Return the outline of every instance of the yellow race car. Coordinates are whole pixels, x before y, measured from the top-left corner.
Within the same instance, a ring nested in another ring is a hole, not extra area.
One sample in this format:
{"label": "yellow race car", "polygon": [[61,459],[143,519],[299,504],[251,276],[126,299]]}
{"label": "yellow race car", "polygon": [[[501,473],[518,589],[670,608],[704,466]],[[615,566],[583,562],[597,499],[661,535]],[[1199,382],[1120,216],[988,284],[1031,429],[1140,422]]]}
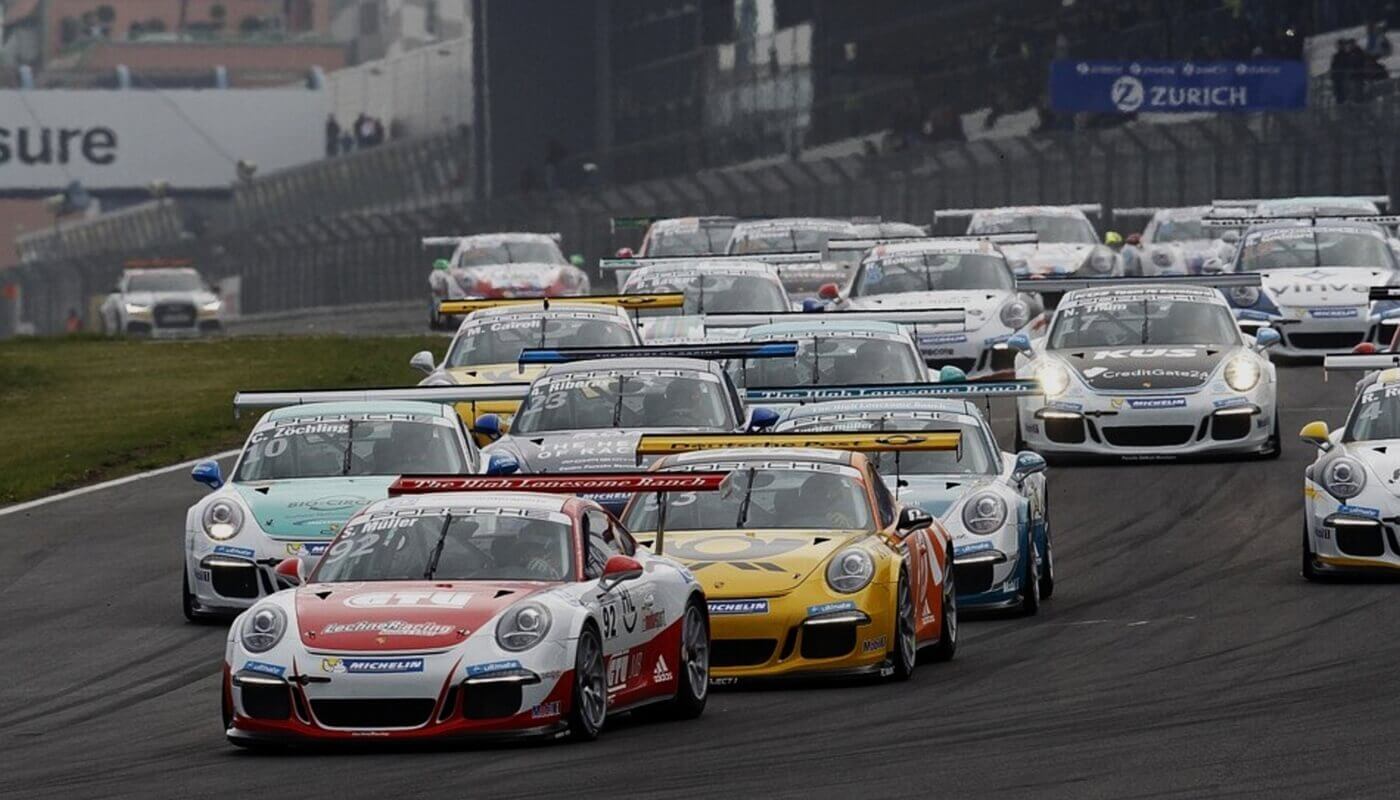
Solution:
{"label": "yellow race car", "polygon": [[862,451],[955,450],[961,439],[956,432],[883,432],[879,433],[643,435],[638,446],[638,456],[664,454],[651,469],[671,471],[730,471],[724,492],[636,496],[621,517],[641,543],[686,565],[705,588],[712,630],[711,683],[815,674],[830,676],[874,674],[903,680],[911,676],[921,648],[935,661],[951,660],[957,647],[957,615],[950,535],[928,512],[898,503]]}
{"label": "yellow race car", "polygon": [[[531,381],[548,368],[544,365],[526,365],[517,363],[522,348],[635,346],[641,344],[635,317],[639,309],[680,308],[684,300],[682,293],[621,296],[613,295],[548,298],[453,300],[440,302],[439,310],[442,315],[466,315],[440,364],[429,350],[416,353],[409,364],[427,375],[419,384],[430,386],[459,385],[518,385],[520,398],[456,404],[459,415],[477,435],[478,443],[484,445],[506,430]],[[484,415],[492,415],[497,429],[476,431],[475,420]]]}

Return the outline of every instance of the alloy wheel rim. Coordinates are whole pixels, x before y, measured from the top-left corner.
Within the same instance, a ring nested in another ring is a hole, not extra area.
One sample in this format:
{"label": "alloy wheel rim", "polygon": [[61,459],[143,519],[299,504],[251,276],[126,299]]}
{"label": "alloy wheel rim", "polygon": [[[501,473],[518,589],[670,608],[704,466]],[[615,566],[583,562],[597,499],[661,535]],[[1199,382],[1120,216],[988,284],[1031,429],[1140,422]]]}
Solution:
{"label": "alloy wheel rim", "polygon": [[705,631],[705,627],[699,611],[696,607],[692,606],[686,612],[683,634],[685,659],[684,667],[688,673],[691,692],[696,700],[705,699],[708,687],[709,643]]}
{"label": "alloy wheel rim", "polygon": [[594,637],[585,637],[580,645],[583,649],[582,667],[583,673],[580,682],[581,701],[583,716],[588,725],[595,730],[601,728],[606,716],[606,690],[601,649]]}
{"label": "alloy wheel rim", "polygon": [[950,640],[956,642],[958,624],[957,613],[956,588],[955,587],[953,573],[950,568],[945,579],[944,589],[943,608],[946,626],[948,630]]}
{"label": "alloy wheel rim", "polygon": [[905,665],[913,666],[915,658],[915,633],[914,612],[909,583],[906,577],[901,579],[901,592],[899,600],[900,606],[898,623],[899,645]]}

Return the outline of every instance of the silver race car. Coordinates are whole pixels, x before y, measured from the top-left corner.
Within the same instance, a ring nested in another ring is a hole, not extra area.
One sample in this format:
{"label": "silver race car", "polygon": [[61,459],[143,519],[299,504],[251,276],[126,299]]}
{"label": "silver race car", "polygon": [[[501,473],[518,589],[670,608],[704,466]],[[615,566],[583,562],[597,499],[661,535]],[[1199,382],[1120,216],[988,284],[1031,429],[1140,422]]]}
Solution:
{"label": "silver race car", "polygon": [[430,301],[430,325],[435,329],[451,328],[460,320],[440,312],[439,304],[446,300],[505,298],[531,298],[589,294],[591,283],[587,274],[569,261],[559,248],[559,234],[521,233],[494,233],[470,236],[449,236],[427,237],[422,240],[423,247],[454,247],[451,258],[436,260],[429,275]]}
{"label": "silver race car", "polygon": [[103,332],[108,335],[125,335],[158,338],[186,338],[223,332],[223,302],[188,261],[154,259],[127,262],[115,289],[104,299],[99,312]]}
{"label": "silver race car", "polygon": [[1116,252],[1100,242],[1087,213],[1102,213],[1098,205],[1072,205],[1068,206],[1034,206],[943,210],[936,213],[935,222],[950,218],[969,218],[966,233],[972,235],[1011,233],[1035,233],[1035,243],[1005,246],[1003,251],[1017,277],[1054,277],[1058,276],[1097,277],[1119,276],[1123,274],[1122,260]]}

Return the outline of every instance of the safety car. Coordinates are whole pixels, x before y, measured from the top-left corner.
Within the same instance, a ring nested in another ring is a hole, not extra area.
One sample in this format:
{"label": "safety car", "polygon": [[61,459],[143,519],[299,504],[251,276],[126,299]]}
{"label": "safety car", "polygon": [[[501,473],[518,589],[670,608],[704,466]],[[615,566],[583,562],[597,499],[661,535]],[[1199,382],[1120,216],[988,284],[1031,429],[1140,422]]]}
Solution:
{"label": "safety car", "polygon": [[1257,274],[1176,278],[1051,281],[1055,287],[1068,289],[1044,336],[1033,341],[1019,334],[1007,343],[1023,354],[1017,360],[1017,377],[1039,380],[1044,397],[1018,397],[1017,448],[1056,456],[1080,455],[1151,458],[1221,454],[1277,456],[1279,452],[1276,370],[1263,351],[1278,342],[1278,332],[1264,327],[1251,336],[1241,333],[1222,294],[1215,288],[1258,285]]}
{"label": "safety car", "polygon": [[965,309],[962,330],[927,330],[915,336],[920,351],[929,366],[952,365],[978,377],[1011,371],[1013,353],[999,346],[1017,332],[1033,333],[1043,328],[1047,319],[1039,295],[1018,292],[1015,276],[999,246],[1034,240],[1034,236],[1011,234],[981,238],[947,237],[900,240],[833,240],[828,245],[831,250],[863,252],[849,282],[843,288],[831,283],[821,288],[820,296],[836,310],[871,310],[920,309],[932,306]]}
{"label": "safety car", "polygon": [[814,218],[777,218],[742,222],[735,226],[726,249],[727,254],[746,256],[803,253],[811,253],[810,260],[786,266],[781,273],[782,280],[790,295],[798,301],[815,296],[821,285],[832,282],[844,283],[850,271],[850,265],[827,257],[827,241],[834,238],[857,238],[857,229],[854,223],[840,219]]}
{"label": "safety car", "polygon": [[289,555],[311,560],[320,555],[351,514],[383,496],[395,477],[404,473],[473,474],[488,468],[450,404],[499,390],[493,387],[445,387],[429,389],[413,388],[334,391],[242,392],[234,399],[236,410],[270,408],[254,425],[227,478],[216,461],[202,461],[194,467],[191,478],[213,490],[187,510],[183,530],[182,608],[190,621],[241,610],[275,591],[274,566]]}
{"label": "safety car", "polygon": [[415,740],[517,736],[595,738],[611,714],[655,703],[677,718],[699,717],[708,697],[709,640],[706,599],[694,576],[672,559],[650,554],[599,505],[570,495],[596,487],[615,491],[684,489],[690,496],[719,488],[724,474],[694,473],[686,475],[474,478],[453,476],[400,478],[389,487],[390,498],[373,503],[349,520],[313,569],[299,561],[279,563],[278,576],[298,586],[267,597],[237,619],[229,631],[224,659],[222,703],[227,737],[237,745],[374,740]]}
{"label": "safety car", "polygon": [[1377,341],[1380,319],[1396,306],[1391,303],[1372,304],[1369,295],[1371,289],[1400,283],[1400,265],[1388,242],[1388,235],[1376,222],[1392,219],[1387,217],[1360,217],[1352,219],[1306,218],[1254,219],[1242,238],[1231,269],[1236,272],[1258,272],[1261,277],[1261,287],[1235,287],[1227,293],[1241,327],[1249,331],[1265,325],[1276,328],[1283,337],[1276,353],[1285,356],[1316,356],[1345,351],[1364,341]]}
{"label": "safety car", "polygon": [[1037,239],[1032,243],[1006,245],[1002,249],[1013,271],[1018,277],[1055,276],[1102,277],[1123,275],[1122,260],[1114,250],[1100,242],[1087,213],[1101,214],[1101,207],[1094,205],[1072,206],[1035,206],[941,210],[935,215],[935,223],[946,218],[970,218],[965,233],[972,235],[1011,233],[1035,233]]}
{"label": "safety car", "polygon": [[189,261],[166,259],[128,260],[116,285],[100,306],[99,315],[103,332],[108,336],[127,335],[157,338],[181,338],[222,333],[224,304]]}
{"label": "safety car", "polygon": [[1395,535],[1400,522],[1400,392],[1400,353],[1326,356],[1323,363],[1326,370],[1359,370],[1367,373],[1356,383],[1356,394],[1343,426],[1332,431],[1324,421],[1311,421],[1300,431],[1300,438],[1318,449],[1317,455],[1305,471],[1304,490],[1305,509],[1302,548],[1302,575],[1312,581],[1343,573],[1374,572],[1395,574],[1400,568],[1400,548]]}
{"label": "safety car", "polygon": [[522,297],[533,298],[589,294],[590,280],[587,274],[568,260],[559,248],[559,234],[521,233],[492,233],[469,236],[435,236],[422,238],[423,247],[453,247],[450,258],[436,260],[429,275],[430,301],[430,326],[435,329],[451,328],[460,321],[453,316],[441,314],[440,303],[445,300],[508,298]]}
{"label": "safety car", "polygon": [[638,451],[648,455],[665,454],[652,468],[661,471],[729,471],[731,490],[711,495],[672,493],[659,500],[637,494],[622,519],[644,544],[687,565],[705,588],[712,625],[711,674],[716,682],[812,675],[878,675],[907,680],[921,656],[947,661],[956,652],[958,629],[952,542],[948,532],[925,510],[896,501],[864,452],[879,451],[925,452],[957,449],[957,432],[890,432],[883,434],[792,434],[745,436],[644,436]]}

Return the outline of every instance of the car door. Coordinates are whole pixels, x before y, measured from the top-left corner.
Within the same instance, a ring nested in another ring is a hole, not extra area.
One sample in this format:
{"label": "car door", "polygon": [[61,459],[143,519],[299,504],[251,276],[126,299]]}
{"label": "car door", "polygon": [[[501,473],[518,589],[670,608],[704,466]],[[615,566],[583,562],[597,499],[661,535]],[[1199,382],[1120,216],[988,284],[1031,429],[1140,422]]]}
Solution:
{"label": "car door", "polygon": [[[934,527],[918,530],[900,540],[904,553],[915,610],[916,637],[921,643],[937,637],[941,620],[941,589],[946,570],[946,548],[941,546]],[[869,481],[875,495],[876,509],[882,527],[892,531],[901,509],[882,480],[872,471]]]}
{"label": "car door", "polygon": [[[640,600],[655,593],[651,573],[644,572],[641,577],[621,583],[606,591],[600,587],[589,595],[589,599],[598,606],[603,638],[610,705],[625,705],[640,697],[649,682],[643,672],[643,646],[647,638],[644,628]],[[608,559],[615,555],[632,555],[626,551],[632,541],[618,537],[618,527],[604,511],[590,508],[583,513],[583,534],[585,546],[585,578],[599,580]]]}

